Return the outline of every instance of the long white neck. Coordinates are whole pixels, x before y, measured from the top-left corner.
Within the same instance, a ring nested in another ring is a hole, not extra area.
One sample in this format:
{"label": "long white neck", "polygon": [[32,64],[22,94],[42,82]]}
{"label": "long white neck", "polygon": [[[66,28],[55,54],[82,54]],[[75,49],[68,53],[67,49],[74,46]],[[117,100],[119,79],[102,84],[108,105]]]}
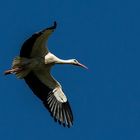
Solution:
{"label": "long white neck", "polygon": [[56,64],[72,64],[73,62],[73,60],[71,59],[65,60],[58,58],[58,61],[57,59]]}
{"label": "long white neck", "polygon": [[49,52],[45,57],[45,64],[53,63],[58,64],[72,64],[73,63],[73,59],[64,60],[57,57],[53,54]]}

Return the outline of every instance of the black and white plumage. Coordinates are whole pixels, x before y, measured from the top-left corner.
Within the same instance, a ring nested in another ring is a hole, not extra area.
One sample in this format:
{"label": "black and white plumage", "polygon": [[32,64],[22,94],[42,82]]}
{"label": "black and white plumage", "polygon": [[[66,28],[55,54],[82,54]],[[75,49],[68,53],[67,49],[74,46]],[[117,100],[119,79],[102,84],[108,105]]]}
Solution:
{"label": "black and white plumage", "polygon": [[56,27],[56,22],[54,22],[54,25],[48,28],[34,34],[28,39],[25,41],[21,48],[20,52],[20,56],[16,57],[13,61],[12,65],[12,69],[5,71],[5,74],[14,74],[19,78],[24,79],[35,95],[42,101],[44,105],[49,111],[54,119],[59,122],[59,123],[69,127],[72,126],[73,122],[73,116],[70,105],[65,95],[59,82],[54,79],[50,73],[51,69],[54,64],[71,64],[87,68],[87,67],[80,63],[75,59],[64,60],[60,59],[51,53],[49,51],[47,47],[45,47],[46,42],[51,34],[54,30]]}

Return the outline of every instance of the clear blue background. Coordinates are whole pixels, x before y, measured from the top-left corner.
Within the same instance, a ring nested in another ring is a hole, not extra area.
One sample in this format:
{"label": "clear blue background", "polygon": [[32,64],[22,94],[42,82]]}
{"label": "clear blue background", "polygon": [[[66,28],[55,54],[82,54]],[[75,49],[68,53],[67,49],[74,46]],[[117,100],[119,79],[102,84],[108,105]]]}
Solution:
{"label": "clear blue background", "polygon": [[[0,42],[1,40],[0,49],[0,74],[1,72],[0,81],[1,88],[0,99],[0,140],[42,140],[49,139],[54,140],[59,139],[76,140],[74,139],[85,140],[140,140],[140,2],[137,0],[68,0],[26,0],[21,1],[17,0],[6,0],[0,2]],[[35,95],[30,90],[23,80],[16,79],[14,75],[8,76],[3,76],[3,71],[7,69],[11,66],[12,59],[19,54],[20,47],[25,40],[35,32],[52,25],[52,24],[55,19],[58,23],[58,27],[49,39],[49,49],[59,57],[65,59],[72,58],[76,58],[80,61],[88,66],[89,70],[80,69],[80,68],[72,66],[56,66],[52,72],[55,78],[62,84],[66,94],[69,98],[74,114],[74,125],[71,129],[64,128],[53,121],[49,114]]]}

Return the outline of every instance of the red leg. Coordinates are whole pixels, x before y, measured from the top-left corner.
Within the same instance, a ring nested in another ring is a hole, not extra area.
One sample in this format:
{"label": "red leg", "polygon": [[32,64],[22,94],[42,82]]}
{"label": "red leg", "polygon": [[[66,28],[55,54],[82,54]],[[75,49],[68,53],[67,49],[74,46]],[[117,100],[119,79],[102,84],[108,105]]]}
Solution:
{"label": "red leg", "polygon": [[6,75],[10,74],[17,73],[23,70],[24,69],[18,67],[13,69],[7,70],[3,73]]}

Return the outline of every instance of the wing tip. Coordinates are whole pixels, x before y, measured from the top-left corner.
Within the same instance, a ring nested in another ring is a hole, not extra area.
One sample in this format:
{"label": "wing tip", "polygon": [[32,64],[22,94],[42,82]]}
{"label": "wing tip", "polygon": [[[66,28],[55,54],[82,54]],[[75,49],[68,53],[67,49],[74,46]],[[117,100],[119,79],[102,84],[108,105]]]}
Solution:
{"label": "wing tip", "polygon": [[[57,118],[56,117],[53,113],[49,107],[48,103],[46,102],[43,103],[48,110],[51,116],[55,122],[58,122],[58,124],[66,128],[67,126],[67,128],[71,128],[73,125],[73,118],[72,120],[68,120],[68,117],[67,119],[68,116],[65,116],[65,119],[63,121]],[[65,110],[64,111],[65,113]]]}
{"label": "wing tip", "polygon": [[[51,92],[48,94],[48,96],[47,100],[43,101],[44,106],[47,108],[50,113],[50,114],[53,118],[55,122],[57,122],[62,126],[69,128],[72,127],[73,123],[73,115],[68,101],[62,104],[61,103],[61,108],[60,106],[58,110],[58,103],[57,101]],[[50,107],[50,105],[53,100],[55,100],[57,104],[57,106],[55,110],[54,112],[54,107],[52,104]],[[53,96],[52,97],[52,98],[49,97]]]}
{"label": "wing tip", "polygon": [[57,23],[58,22],[54,21],[53,26],[52,26],[46,29],[52,29],[50,30],[55,29],[56,29],[57,25]]}
{"label": "wing tip", "polygon": [[57,23],[58,22],[54,21],[54,25],[53,25],[55,29],[57,27]]}

